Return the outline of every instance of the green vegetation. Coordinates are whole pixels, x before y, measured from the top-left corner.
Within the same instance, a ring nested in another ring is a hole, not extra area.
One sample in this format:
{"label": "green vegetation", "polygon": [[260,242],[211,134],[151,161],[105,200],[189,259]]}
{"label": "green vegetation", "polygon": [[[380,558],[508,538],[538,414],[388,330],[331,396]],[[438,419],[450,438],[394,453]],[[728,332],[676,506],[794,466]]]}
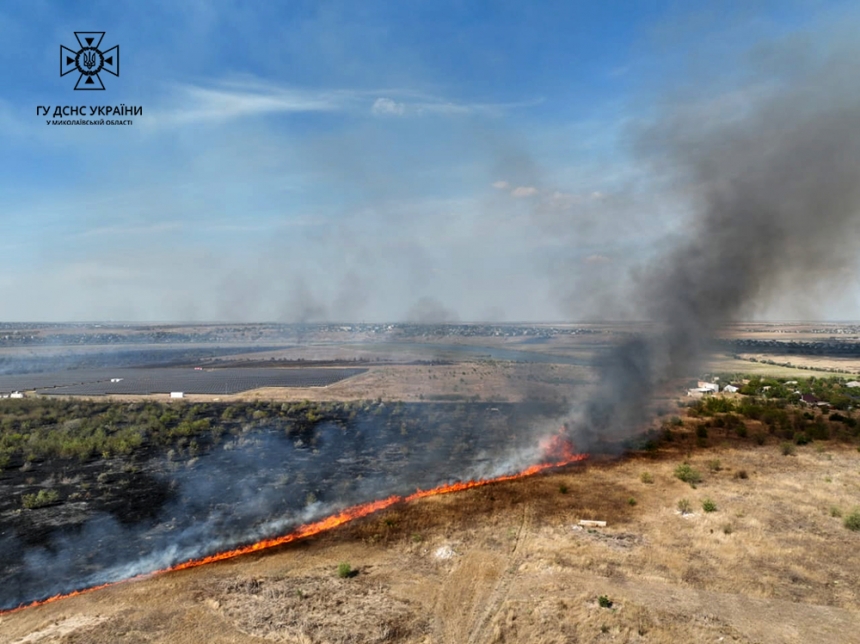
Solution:
{"label": "green vegetation", "polygon": [[567,494],[569,490],[568,486],[564,484],[560,484],[559,487],[559,492],[562,494]]}
{"label": "green vegetation", "polygon": [[354,576],[355,572],[351,566],[348,562],[343,562],[338,565],[337,573],[340,578],[348,578]]}
{"label": "green vegetation", "polygon": [[692,512],[692,505],[688,499],[682,499],[677,502],[677,507],[681,514],[688,514]]}
{"label": "green vegetation", "polygon": [[653,475],[648,472],[644,472],[640,475],[640,479],[642,483],[648,484],[652,484],[654,483],[654,479]]}
{"label": "green vegetation", "polygon": [[613,606],[613,602],[605,595],[598,596],[598,603],[600,607],[605,608],[610,608]]}
{"label": "green vegetation", "polygon": [[[263,426],[280,429],[306,444],[313,443],[313,427],[325,421],[344,430],[354,425],[357,417],[372,415],[380,429],[401,434],[417,435],[429,425],[438,422],[468,426],[477,426],[486,422],[486,410],[481,406],[425,403],[413,406],[401,404],[382,405],[378,401],[326,402],[305,401],[288,403],[265,401],[226,403],[203,403],[142,401],[129,403],[109,401],[38,397],[19,400],[7,399],[0,401],[0,469],[19,468],[29,463],[52,459],[88,461],[116,458],[131,459],[136,453],[171,452],[175,459],[195,456],[206,448]],[[499,414],[497,423],[506,417]]]}
{"label": "green vegetation", "polygon": [[43,489],[36,493],[23,495],[22,500],[23,507],[27,509],[34,509],[44,507],[53,504],[59,500],[59,495],[57,491],[50,489]]}
{"label": "green vegetation", "polygon": [[702,506],[704,512],[709,513],[717,511],[717,507],[714,501],[709,498],[703,499]]}
{"label": "green vegetation", "polygon": [[852,531],[860,531],[860,508],[855,508],[852,512],[845,517],[843,523],[846,528]]}
{"label": "green vegetation", "polygon": [[692,467],[689,463],[683,463],[676,468],[674,474],[680,480],[690,484],[693,488],[694,487],[703,480],[700,472]]}
{"label": "green vegetation", "polygon": [[637,501],[635,498],[631,497],[628,500],[628,506],[629,504],[632,508],[633,507],[637,505]]}
{"label": "green vegetation", "polygon": [[787,442],[782,443],[780,448],[781,452],[784,456],[790,456],[795,454],[796,450],[794,444]]}

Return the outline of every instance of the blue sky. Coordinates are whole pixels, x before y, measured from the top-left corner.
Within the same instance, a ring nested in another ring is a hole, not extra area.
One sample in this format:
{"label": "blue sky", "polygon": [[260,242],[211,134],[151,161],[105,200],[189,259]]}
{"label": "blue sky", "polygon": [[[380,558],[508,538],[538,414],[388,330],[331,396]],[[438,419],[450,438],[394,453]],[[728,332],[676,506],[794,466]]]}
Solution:
{"label": "blue sky", "polygon": [[[333,2],[258,3],[225,1],[78,2],[6,0],[0,7],[0,70],[0,320],[480,320],[553,320],[630,314],[608,295],[636,267],[650,262],[684,227],[689,208],[676,184],[636,153],[633,131],[678,104],[733,110],[780,71],[761,62],[768,43],[828,34],[829,25],[857,20],[848,3],[788,2]],[[102,49],[120,44],[121,76],[103,75],[105,92],[74,92],[75,75],[58,76],[58,46],[75,47],[74,31],[106,31]],[[35,106],[122,104],[144,107],[132,126],[51,126]],[[860,317],[855,297],[821,310],[828,317]],[[808,314],[782,306],[778,314]]]}

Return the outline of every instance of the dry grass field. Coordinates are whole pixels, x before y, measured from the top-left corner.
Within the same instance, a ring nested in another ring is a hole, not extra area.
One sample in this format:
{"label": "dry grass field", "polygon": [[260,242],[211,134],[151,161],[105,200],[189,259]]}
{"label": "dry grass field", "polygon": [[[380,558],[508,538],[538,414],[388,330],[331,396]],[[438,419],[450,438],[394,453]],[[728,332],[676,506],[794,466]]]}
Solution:
{"label": "dry grass field", "polygon": [[[322,536],[267,553],[121,585],[0,618],[0,643],[226,642],[293,642],[300,643],[389,642],[441,643],[686,642],[860,642],[859,534],[843,527],[844,516],[860,502],[860,454],[855,448],[831,443],[807,444],[786,457],[775,442],[758,447],[726,444],[691,452],[678,441],[652,454],[591,463],[567,471],[435,498],[394,508]],[[695,489],[672,474],[685,459],[703,475]],[[607,520],[606,528],[578,529],[579,519]],[[358,574],[341,579],[336,572],[341,562],[349,562]],[[689,515],[677,510],[684,498],[690,503]],[[711,499],[717,510],[705,513],[702,503]]]}

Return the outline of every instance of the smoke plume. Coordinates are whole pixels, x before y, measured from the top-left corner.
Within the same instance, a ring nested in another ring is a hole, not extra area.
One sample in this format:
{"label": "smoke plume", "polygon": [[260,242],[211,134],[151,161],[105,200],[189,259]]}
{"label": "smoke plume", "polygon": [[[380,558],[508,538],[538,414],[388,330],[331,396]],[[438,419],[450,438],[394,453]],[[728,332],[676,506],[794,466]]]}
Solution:
{"label": "smoke plume", "polygon": [[827,286],[832,297],[855,263],[860,207],[860,93],[856,79],[856,56],[841,52],[798,64],[774,84],[773,77],[744,93],[742,101],[726,102],[718,99],[674,109],[657,122],[641,128],[636,136],[636,148],[660,173],[666,172],[690,205],[691,215],[681,243],[635,276],[636,308],[642,318],[655,322],[653,332],[627,341],[604,358],[600,382],[577,414],[578,439],[583,446],[599,437],[626,435],[641,421],[654,393],[673,379],[693,375],[710,338],[721,325],[754,313],[777,296],[803,299]]}

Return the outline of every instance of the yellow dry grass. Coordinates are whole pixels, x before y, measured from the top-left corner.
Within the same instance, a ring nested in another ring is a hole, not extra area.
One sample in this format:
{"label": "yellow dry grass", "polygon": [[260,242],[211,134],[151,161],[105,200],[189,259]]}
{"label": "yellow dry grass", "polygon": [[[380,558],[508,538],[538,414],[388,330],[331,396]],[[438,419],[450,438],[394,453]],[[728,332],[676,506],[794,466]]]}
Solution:
{"label": "yellow dry grass", "polygon": [[[34,642],[33,635],[75,616],[82,626],[57,641],[68,642],[413,642],[417,643],[564,642],[860,642],[859,533],[846,530],[833,508],[846,512],[860,502],[860,452],[842,445],[802,446],[794,456],[783,456],[776,444],[754,447],[721,446],[686,454],[676,441],[676,451],[598,463],[560,473],[497,485],[400,506],[324,536],[276,551],[115,587],[0,619],[0,643]],[[674,477],[673,470],[685,458],[705,476],[696,489]],[[337,578],[337,565],[348,560],[360,573],[350,580]],[[604,529],[574,529],[578,519],[606,519]],[[681,516],[676,505],[686,497],[694,513]],[[716,512],[704,513],[701,503],[707,497],[717,505]],[[601,608],[598,597],[607,596],[613,606]]]}

